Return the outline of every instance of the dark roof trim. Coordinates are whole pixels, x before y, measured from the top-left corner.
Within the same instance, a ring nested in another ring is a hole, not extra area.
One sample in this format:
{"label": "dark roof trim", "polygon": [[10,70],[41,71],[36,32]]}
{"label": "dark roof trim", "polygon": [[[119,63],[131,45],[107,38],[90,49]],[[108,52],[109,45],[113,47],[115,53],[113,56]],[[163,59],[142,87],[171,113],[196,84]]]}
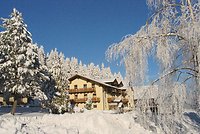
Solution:
{"label": "dark roof trim", "polygon": [[103,83],[97,80],[84,76],[77,74],[73,76],[68,79],[70,82],[77,78],[82,78],[96,83],[100,84],[100,85],[112,88],[120,90],[126,90],[121,88],[120,88],[104,83]]}

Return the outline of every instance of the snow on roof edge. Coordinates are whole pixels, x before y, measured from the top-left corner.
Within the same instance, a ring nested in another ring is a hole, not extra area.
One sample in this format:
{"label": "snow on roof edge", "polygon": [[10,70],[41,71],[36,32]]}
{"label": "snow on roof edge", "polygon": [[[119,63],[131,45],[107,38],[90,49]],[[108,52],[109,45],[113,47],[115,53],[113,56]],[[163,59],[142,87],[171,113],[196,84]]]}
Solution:
{"label": "snow on roof edge", "polygon": [[67,79],[70,81],[77,77],[77,76],[85,78],[92,81],[96,82],[105,86],[109,87],[120,90],[126,90],[126,89],[122,87],[120,88],[107,84],[102,82],[102,81],[91,78],[87,76],[85,76],[78,74],[76,74],[71,77]]}

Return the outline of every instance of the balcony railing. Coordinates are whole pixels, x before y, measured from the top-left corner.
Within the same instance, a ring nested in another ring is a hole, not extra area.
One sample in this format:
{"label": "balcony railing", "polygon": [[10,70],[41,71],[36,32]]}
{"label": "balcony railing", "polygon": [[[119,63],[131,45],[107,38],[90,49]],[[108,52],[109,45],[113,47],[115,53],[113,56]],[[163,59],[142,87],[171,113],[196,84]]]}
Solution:
{"label": "balcony railing", "polygon": [[123,103],[128,103],[130,101],[128,99],[124,98],[122,100]]}
{"label": "balcony railing", "polygon": [[107,98],[108,103],[112,103],[115,99],[114,97],[109,97],[111,98]]}
{"label": "balcony railing", "polygon": [[77,103],[85,103],[87,100],[87,98],[78,98],[76,99],[72,99]]}
{"label": "balcony railing", "polygon": [[[108,98],[107,99],[108,103],[113,103],[115,99],[116,99],[118,98],[110,97]],[[129,100],[125,98],[123,98],[121,99],[123,103],[128,103]]]}
{"label": "balcony railing", "polygon": [[92,102],[100,102],[100,98],[98,97],[93,97],[92,100]]}
{"label": "balcony railing", "polygon": [[78,93],[82,93],[95,92],[95,88],[81,88],[77,89],[69,89],[69,93],[71,94]]}
{"label": "balcony railing", "polygon": [[[89,99],[87,98],[79,98],[75,99],[71,99],[75,101],[75,103],[84,103]],[[91,98],[92,102],[100,102],[100,98],[98,97],[95,97]]]}

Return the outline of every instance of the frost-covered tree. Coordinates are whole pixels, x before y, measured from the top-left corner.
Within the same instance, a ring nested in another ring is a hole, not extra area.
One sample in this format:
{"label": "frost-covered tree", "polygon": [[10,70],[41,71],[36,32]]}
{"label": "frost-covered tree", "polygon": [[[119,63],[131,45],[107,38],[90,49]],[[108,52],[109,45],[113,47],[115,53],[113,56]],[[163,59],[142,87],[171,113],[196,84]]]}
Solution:
{"label": "frost-covered tree", "polygon": [[101,71],[99,67],[99,65],[98,65],[94,67],[93,71],[93,75],[94,77],[92,78],[96,79],[100,79],[101,77]]}
{"label": "frost-covered tree", "polygon": [[68,97],[67,90],[66,92],[68,82],[67,77],[68,79],[67,74],[65,66],[65,58],[63,53],[58,54],[57,50],[55,49],[56,50],[52,50],[50,54],[48,56],[47,61],[47,65],[55,81],[55,84],[56,92],[52,101],[50,105],[50,110],[51,108],[52,113],[63,113],[67,111]]}
{"label": "frost-covered tree", "polygon": [[[200,0],[147,0],[147,3],[151,10],[152,14],[147,20],[146,25],[142,26],[139,31],[134,34],[125,36],[121,42],[114,44],[108,48],[107,53],[108,59],[116,59],[121,58],[125,65],[126,69],[127,78],[129,79],[131,86],[139,85],[143,85],[146,79],[146,75],[148,70],[148,62],[150,55],[156,60],[160,67],[160,77],[152,83],[160,84],[161,95],[157,100],[164,112],[175,113],[181,114],[183,109],[177,107],[183,107],[183,105],[177,105],[183,103],[175,103],[175,100],[173,96],[176,96],[176,91],[181,88],[177,86],[173,89],[174,82],[178,81],[187,85],[195,85],[194,88],[195,96],[193,99],[196,101],[195,108],[198,112],[200,108],[200,89],[199,84],[200,68],[199,64],[200,52]],[[182,132],[185,130],[176,126],[177,122],[177,117],[176,119],[174,114],[163,113],[157,116],[159,120],[158,119],[158,124],[161,125],[166,133],[177,133]],[[176,98],[178,102],[182,102],[185,97],[181,96]],[[173,105],[177,108],[169,109],[168,108]],[[178,120],[181,121],[181,116]],[[162,114],[164,116],[161,118]],[[180,128],[180,130],[176,129]]]}
{"label": "frost-covered tree", "polygon": [[38,57],[41,65],[46,66],[46,58],[44,50],[44,47],[42,46],[41,45],[38,49]]}
{"label": "frost-covered tree", "polygon": [[71,58],[70,66],[71,70],[70,71],[72,75],[74,75],[78,73],[78,59],[74,57]]}
{"label": "frost-covered tree", "polygon": [[84,63],[83,65],[81,61],[79,63],[79,68],[78,66],[79,70],[78,68],[78,74],[85,76],[88,76],[88,72],[87,67]]}
{"label": "frost-covered tree", "polygon": [[64,65],[65,67],[65,73],[67,78],[70,78],[72,76],[71,71],[70,60],[71,59],[67,58],[66,57]]}
{"label": "frost-covered tree", "polygon": [[87,67],[88,72],[88,76],[92,78],[94,77],[94,70],[95,66],[94,63],[90,63]]}
{"label": "frost-covered tree", "polygon": [[105,67],[103,63],[102,62],[101,69],[101,79],[106,79],[113,78],[114,77],[111,71],[110,67]]}
{"label": "frost-covered tree", "polygon": [[[100,69],[99,65],[95,65],[94,63],[91,63],[87,65],[82,63],[82,61],[78,61],[78,59],[74,57],[71,57],[71,60],[70,58],[66,58],[64,61],[63,67],[63,71],[66,77],[66,78],[70,78],[72,76],[76,74],[80,74],[81,75],[90,77],[94,79],[105,79],[112,78],[115,76],[112,73],[110,68],[108,67],[104,67],[104,63]],[[55,61],[57,61],[59,58],[57,50],[52,50],[49,55],[48,53],[47,56],[46,63],[49,70],[51,70],[52,67]]]}
{"label": "frost-covered tree", "polygon": [[48,98],[47,97],[44,92],[47,89],[41,89],[44,88],[41,84],[46,82],[51,80],[50,79],[46,72],[41,69],[41,64],[40,64],[37,51],[38,51],[38,46],[32,43],[31,34],[27,29],[27,25],[23,21],[22,14],[15,9],[14,9],[10,16],[11,17],[3,20],[3,25],[2,25],[5,30],[0,32],[0,65],[1,79],[2,85],[1,92],[8,92],[14,94],[14,104],[11,113],[14,114],[18,99],[22,96],[29,97],[29,96],[36,97],[43,100]]}

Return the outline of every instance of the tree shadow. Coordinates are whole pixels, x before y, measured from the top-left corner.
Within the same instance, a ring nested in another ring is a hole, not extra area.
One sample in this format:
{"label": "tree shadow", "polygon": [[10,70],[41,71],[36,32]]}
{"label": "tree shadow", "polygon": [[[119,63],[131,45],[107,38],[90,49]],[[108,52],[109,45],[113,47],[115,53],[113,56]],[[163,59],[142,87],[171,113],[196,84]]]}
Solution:
{"label": "tree shadow", "polygon": [[189,113],[184,113],[184,117],[185,116],[189,117],[190,120],[198,126],[200,127],[200,118],[198,114],[194,112],[187,112]]}

